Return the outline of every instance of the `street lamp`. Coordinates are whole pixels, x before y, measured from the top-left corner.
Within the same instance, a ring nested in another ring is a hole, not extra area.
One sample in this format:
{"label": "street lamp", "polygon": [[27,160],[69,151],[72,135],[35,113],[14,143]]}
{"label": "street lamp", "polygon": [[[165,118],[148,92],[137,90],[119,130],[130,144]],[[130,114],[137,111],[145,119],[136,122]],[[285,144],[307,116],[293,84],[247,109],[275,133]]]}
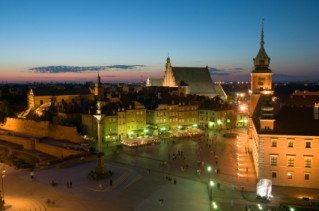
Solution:
{"label": "street lamp", "polygon": [[212,200],[212,189],[214,185],[214,183],[211,179],[211,175],[212,167],[211,166],[207,166],[207,170],[209,174],[208,188],[209,194],[209,199]]}
{"label": "street lamp", "polygon": [[2,180],[2,204],[5,204],[4,195],[5,197],[4,192],[4,179],[6,175],[6,170],[4,170],[6,169],[2,170],[2,178],[1,176]]}

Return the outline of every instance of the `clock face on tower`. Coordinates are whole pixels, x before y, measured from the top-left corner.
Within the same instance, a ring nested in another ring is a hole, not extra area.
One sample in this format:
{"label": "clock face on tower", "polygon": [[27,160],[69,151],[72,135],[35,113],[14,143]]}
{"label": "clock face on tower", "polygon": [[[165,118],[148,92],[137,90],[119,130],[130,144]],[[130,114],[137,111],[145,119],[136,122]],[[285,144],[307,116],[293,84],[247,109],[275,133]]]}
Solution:
{"label": "clock face on tower", "polygon": [[265,78],[258,78],[258,84],[259,86],[263,86],[265,82]]}

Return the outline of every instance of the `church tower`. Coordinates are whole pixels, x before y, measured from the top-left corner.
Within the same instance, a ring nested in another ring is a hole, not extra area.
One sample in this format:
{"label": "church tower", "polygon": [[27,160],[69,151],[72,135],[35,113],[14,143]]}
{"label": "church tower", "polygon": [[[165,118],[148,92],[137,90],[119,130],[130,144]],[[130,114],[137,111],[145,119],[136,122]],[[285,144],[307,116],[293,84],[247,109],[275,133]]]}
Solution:
{"label": "church tower", "polygon": [[99,71],[98,74],[94,89],[94,95],[98,97],[101,97],[103,90],[101,82],[101,77],[100,79]]}
{"label": "church tower", "polygon": [[258,53],[256,57],[253,59],[254,63],[254,69],[251,73],[251,87],[250,108],[250,118],[254,114],[257,104],[261,95],[265,95],[269,96],[273,94],[272,85],[272,71],[269,69],[270,59],[267,54],[264,47],[264,33],[263,20],[262,22],[261,37],[260,44],[260,48]]}
{"label": "church tower", "polygon": [[177,86],[173,73],[171,63],[169,55],[166,60],[166,66],[163,82],[163,86],[166,86],[173,87]]}

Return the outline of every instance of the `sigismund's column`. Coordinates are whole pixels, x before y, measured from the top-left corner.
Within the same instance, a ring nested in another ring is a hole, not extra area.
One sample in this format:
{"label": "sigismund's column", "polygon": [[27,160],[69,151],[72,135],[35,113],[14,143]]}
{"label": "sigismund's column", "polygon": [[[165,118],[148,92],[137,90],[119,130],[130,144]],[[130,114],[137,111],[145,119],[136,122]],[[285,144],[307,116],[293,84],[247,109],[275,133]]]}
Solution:
{"label": "sigismund's column", "polygon": [[101,114],[101,103],[99,100],[97,103],[97,110],[96,115],[92,115],[96,118],[97,122],[98,143],[97,150],[98,151],[97,158],[96,174],[100,176],[104,175],[105,174],[104,165],[104,154],[102,150],[102,129],[101,124],[104,116],[105,115]]}

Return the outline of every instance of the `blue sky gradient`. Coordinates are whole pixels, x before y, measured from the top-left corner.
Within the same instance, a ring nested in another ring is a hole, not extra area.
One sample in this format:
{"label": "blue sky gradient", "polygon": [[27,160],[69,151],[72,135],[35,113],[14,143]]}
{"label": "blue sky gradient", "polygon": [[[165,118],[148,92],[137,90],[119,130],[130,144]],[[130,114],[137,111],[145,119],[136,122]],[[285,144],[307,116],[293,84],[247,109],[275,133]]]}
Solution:
{"label": "blue sky gradient", "polygon": [[[135,71],[125,69],[121,70],[103,71],[102,75],[118,75],[112,80],[119,81],[138,81],[150,76],[157,77],[163,75],[165,59],[169,53],[173,66],[208,66],[224,71],[224,74],[212,76],[216,80],[248,80],[252,65],[252,60],[258,52],[260,35],[261,19],[265,17],[265,47],[268,54],[271,58],[271,68],[275,74],[288,75],[292,78],[299,79],[319,79],[319,11],[319,1],[312,0],[302,1],[247,1],[225,1],[177,0],[173,1],[159,0],[114,1],[82,0],[0,0],[0,80],[21,81],[25,80],[36,79],[30,68],[57,65],[84,66],[137,65],[147,65],[143,68]],[[47,77],[51,80],[66,80],[66,75],[56,74],[52,77],[48,74],[38,73],[42,81]],[[72,73],[68,76],[70,80],[80,80],[86,73]]]}

